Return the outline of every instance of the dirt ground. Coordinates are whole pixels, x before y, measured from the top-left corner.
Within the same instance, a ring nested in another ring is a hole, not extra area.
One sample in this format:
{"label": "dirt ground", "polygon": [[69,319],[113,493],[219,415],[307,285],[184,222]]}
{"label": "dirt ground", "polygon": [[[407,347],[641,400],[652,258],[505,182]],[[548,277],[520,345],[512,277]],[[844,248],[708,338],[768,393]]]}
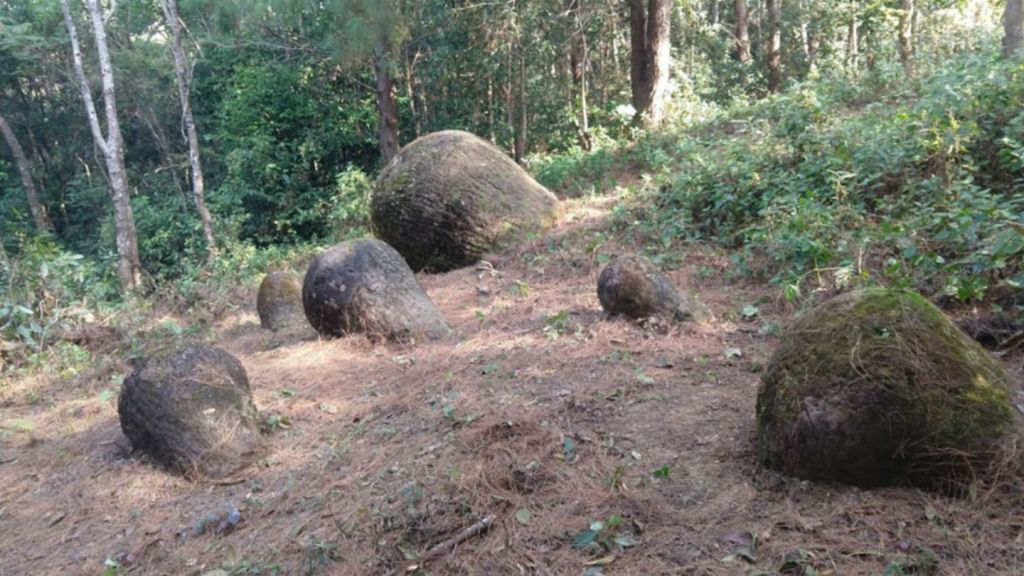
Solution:
{"label": "dirt ground", "polygon": [[[636,250],[626,234],[610,231],[605,217],[614,200],[576,201],[567,223],[547,236],[494,255],[486,266],[419,278],[457,333],[445,341],[412,347],[376,344],[358,336],[324,341],[307,328],[276,334],[261,329],[254,310],[255,287],[235,312],[220,320],[210,339],[239,358],[248,371],[258,406],[268,422],[270,452],[260,464],[225,482],[188,482],[131,453],[116,418],[116,389],[129,369],[126,349],[99,359],[83,374],[8,381],[0,391],[0,576],[47,574],[462,574],[501,575],[1024,574],[1024,505],[1019,478],[980,484],[960,499],[900,488],[868,490],[789,479],[756,467],[753,449],[754,411],[759,375],[793,312],[777,301],[774,287],[730,282],[728,257],[694,247],[671,276],[712,310],[716,318],[698,325],[643,325],[603,315],[596,297],[596,278],[607,255]],[[487,516],[492,525],[417,571],[407,569],[417,558]],[[587,534],[595,521],[605,527]]]}

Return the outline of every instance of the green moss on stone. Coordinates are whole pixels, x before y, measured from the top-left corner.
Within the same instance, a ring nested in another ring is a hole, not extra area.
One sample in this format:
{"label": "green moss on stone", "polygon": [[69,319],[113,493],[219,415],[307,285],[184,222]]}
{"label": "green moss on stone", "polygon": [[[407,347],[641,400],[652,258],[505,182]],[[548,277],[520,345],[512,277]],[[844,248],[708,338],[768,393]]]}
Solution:
{"label": "green moss on stone", "polygon": [[1003,366],[957,328],[939,309],[918,294],[906,291],[869,289],[840,296],[818,306],[793,326],[765,372],[758,398],[757,419],[758,456],[764,464],[798,476],[872,486],[904,479],[919,485],[931,485],[965,473],[989,459],[1014,423],[1009,384]]}

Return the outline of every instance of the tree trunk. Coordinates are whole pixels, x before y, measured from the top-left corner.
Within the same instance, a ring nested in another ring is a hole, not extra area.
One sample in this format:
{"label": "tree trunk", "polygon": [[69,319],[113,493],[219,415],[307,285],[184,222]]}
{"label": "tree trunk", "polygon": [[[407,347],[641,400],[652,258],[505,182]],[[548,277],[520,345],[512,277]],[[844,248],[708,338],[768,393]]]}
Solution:
{"label": "tree trunk", "polygon": [[855,10],[851,12],[849,24],[848,25],[848,31],[846,51],[846,61],[848,69],[856,76],[858,67],[859,45],[859,35],[857,15]]}
{"label": "tree trunk", "polygon": [[415,80],[414,69],[417,61],[419,57],[418,53],[410,59],[406,50],[405,65],[405,80],[406,94],[409,104],[409,108],[413,126],[414,134],[417,139],[420,135],[421,131],[419,115],[416,106]]}
{"label": "tree trunk", "polygon": [[[519,118],[515,118],[515,108],[510,108],[509,115],[509,121],[513,136],[513,156],[516,164],[523,164],[526,151],[527,125],[526,74],[525,47],[523,43],[523,11],[525,0],[514,0],[514,20],[512,28],[515,32],[509,54],[509,103],[511,107],[518,103]],[[513,90],[518,91],[518,98],[514,95]]]}
{"label": "tree trunk", "polygon": [[907,76],[913,75],[913,63],[912,59],[913,49],[913,22],[915,10],[915,0],[902,0],[901,10],[899,18],[899,51],[901,63]]}
{"label": "tree trunk", "polygon": [[631,84],[633,105],[639,121],[647,127],[653,129],[663,124],[668,95],[671,48],[670,30],[672,1],[666,0],[631,0]]}
{"label": "tree trunk", "polygon": [[394,86],[394,80],[390,70],[391,64],[387,47],[383,44],[379,44],[374,51],[374,68],[376,77],[379,145],[383,165],[387,165],[399,150],[399,142],[397,112],[397,105]]}
{"label": "tree trunk", "polygon": [[1004,26],[1003,53],[1008,58],[1019,55],[1022,45],[1022,37],[1024,37],[1024,7],[1022,7],[1022,0],[1006,0],[1006,5],[1004,15]]}
{"label": "tree trunk", "polygon": [[579,99],[579,114],[578,139],[581,147],[586,150],[591,150],[589,118],[587,75],[588,59],[588,47],[583,15],[583,0],[568,0],[568,6],[573,23],[572,39],[570,53],[570,68],[574,87]]}
{"label": "tree trunk", "polygon": [[211,259],[217,255],[211,216],[205,204],[205,189],[199,141],[190,101],[190,75],[186,55],[182,45],[180,20],[176,0],[161,0],[161,6],[171,34],[171,49],[174,61],[176,80],[182,112],[182,118],[185,135],[189,146],[189,159],[193,189],[193,198],[202,226],[208,255]]}
{"label": "tree trunk", "polygon": [[16,136],[2,115],[0,115],[0,130],[14,158],[23,185],[30,210],[38,233],[52,232],[53,228],[46,215],[45,210],[39,201],[29,162]]}
{"label": "tree trunk", "polygon": [[521,165],[524,161],[527,147],[528,129],[528,108],[526,84],[526,64],[525,51],[524,47],[520,44],[519,49],[519,72],[518,85],[519,95],[518,99],[519,107],[519,119],[518,128],[515,135],[515,161]]}
{"label": "tree trunk", "polygon": [[140,286],[142,269],[138,253],[136,229],[129,194],[129,185],[124,162],[124,145],[117,115],[116,99],[111,62],[106,40],[103,15],[98,0],[86,0],[93,26],[100,68],[108,134],[104,136],[84,68],[77,32],[68,7],[68,0],[59,0],[71,42],[74,67],[95,144],[102,154],[106,163],[114,209],[116,242],[118,257],[118,273],[124,293],[130,292]]}
{"label": "tree trunk", "polygon": [[799,6],[800,14],[800,27],[801,45],[803,52],[804,60],[807,65],[808,71],[810,68],[811,41],[810,38],[810,16],[808,13],[808,9],[806,0],[800,0]]}
{"label": "tree trunk", "polygon": [[767,54],[768,78],[768,88],[770,93],[777,93],[780,89],[782,77],[781,64],[781,0],[767,0],[766,4],[769,21],[770,33]]}
{"label": "tree trunk", "polygon": [[172,177],[177,191],[182,198],[184,203],[188,204],[188,197],[181,183],[169,142],[169,140],[164,129],[151,105],[139,111],[138,115],[149,129],[157,146],[163,166],[157,170],[167,169]]}
{"label": "tree trunk", "polygon": [[749,14],[746,0],[735,0],[735,7],[736,17],[733,58],[741,62],[748,62],[751,58],[750,50],[749,27]]}

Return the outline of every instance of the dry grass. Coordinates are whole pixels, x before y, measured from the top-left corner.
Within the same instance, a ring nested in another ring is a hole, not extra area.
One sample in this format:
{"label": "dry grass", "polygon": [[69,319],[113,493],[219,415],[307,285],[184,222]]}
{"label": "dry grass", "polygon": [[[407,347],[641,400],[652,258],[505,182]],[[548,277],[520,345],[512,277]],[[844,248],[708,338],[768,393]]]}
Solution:
{"label": "dry grass", "polygon": [[[604,574],[776,574],[789,557],[793,575],[810,565],[823,574],[882,574],[889,565],[920,566],[933,555],[942,574],[1020,574],[1024,565],[1024,513],[1018,456],[1009,450],[999,479],[957,500],[905,489],[861,490],[789,479],[755,468],[752,441],[754,405],[760,370],[778,341],[757,333],[762,321],[784,321],[767,287],[728,284],[726,259],[695,251],[673,277],[712,308],[717,319],[698,326],[646,327],[602,316],[595,293],[599,259],[586,251],[609,203],[578,203],[571,221],[552,235],[493,256],[494,271],[466,269],[420,279],[458,334],[445,341],[414,347],[375,345],[360,337],[321,340],[307,330],[274,335],[260,329],[254,313],[227,315],[219,322],[217,343],[243,361],[263,415],[280,415],[265,461],[229,483],[189,483],[131,455],[118,426],[114,399],[101,394],[128,366],[113,360],[95,375],[65,381],[49,378],[5,383],[0,411],[0,574],[99,574],[107,558],[120,562],[122,574],[202,574],[219,566],[232,573],[341,574],[385,574],[487,515],[496,515],[493,527],[425,567],[424,574],[577,575],[596,557],[614,555]],[[573,535],[616,515],[637,545],[596,555],[570,547]],[[241,511],[242,522],[228,533],[196,532],[197,521],[231,508]],[[752,563],[735,556],[735,546],[756,534]],[[597,254],[636,249],[621,238],[609,240]],[[738,310],[759,301],[760,317],[745,321]],[[726,348],[741,348],[742,358],[725,359]]]}

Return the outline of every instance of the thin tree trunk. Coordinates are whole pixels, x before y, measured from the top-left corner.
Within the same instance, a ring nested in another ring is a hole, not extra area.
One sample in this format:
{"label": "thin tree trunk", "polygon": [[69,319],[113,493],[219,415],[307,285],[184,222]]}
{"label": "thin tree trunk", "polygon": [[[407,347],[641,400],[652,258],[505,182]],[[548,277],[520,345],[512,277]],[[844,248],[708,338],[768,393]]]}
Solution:
{"label": "thin tree trunk", "polygon": [[[515,162],[522,164],[525,156],[527,131],[526,75],[525,50],[522,39],[522,27],[524,23],[522,15],[525,0],[514,0],[514,20],[513,24],[514,36],[509,55],[509,102],[510,106],[509,120],[513,135],[513,155]],[[515,115],[517,103],[519,115],[517,120]],[[518,99],[513,91],[518,92]]]}
{"label": "thin tree trunk", "polygon": [[2,115],[0,115],[0,130],[14,158],[26,195],[27,201],[38,233],[52,232],[52,225],[46,215],[45,210],[40,202],[32,175],[30,164],[18,139]]}
{"label": "thin tree trunk", "polygon": [[777,93],[781,86],[782,75],[781,68],[781,0],[768,0],[767,4],[770,32],[767,54],[768,76],[768,90],[772,93]]}
{"label": "thin tree trunk", "polygon": [[913,22],[915,10],[915,0],[902,0],[901,10],[899,18],[899,51],[901,63],[907,76],[913,76]]}
{"label": "thin tree trunk", "polygon": [[810,20],[808,12],[806,0],[800,0],[799,6],[800,14],[800,28],[801,44],[804,56],[805,63],[808,63],[808,69],[809,65],[811,49],[810,44]]}
{"label": "thin tree trunk", "polygon": [[139,111],[139,115],[147,126],[151,133],[159,151],[163,165],[162,169],[168,170],[172,176],[176,189],[183,200],[187,205],[188,199],[178,173],[176,163],[173,157],[168,138],[152,107],[150,106],[143,111]]}
{"label": "thin tree trunk", "polygon": [[757,49],[755,54],[752,48],[752,58],[764,65],[765,48],[764,35],[764,15],[765,11],[759,0],[754,0],[753,7],[757,15],[753,24],[756,29],[756,43]]}
{"label": "thin tree trunk", "polygon": [[171,49],[174,61],[176,80],[182,112],[182,118],[185,134],[189,147],[189,160],[193,192],[193,199],[201,222],[208,255],[212,260],[217,254],[211,216],[205,202],[205,188],[199,140],[190,101],[190,75],[185,52],[182,45],[181,23],[177,7],[177,0],[161,0],[161,4],[171,35]]}
{"label": "thin tree trunk", "polygon": [[640,122],[650,129],[658,128],[664,122],[669,88],[669,77],[671,58],[671,42],[670,31],[672,2],[668,0],[648,0],[645,7],[645,0],[631,0],[631,80],[634,109]]}
{"label": "thin tree trunk", "polygon": [[582,13],[584,9],[583,0],[569,0],[569,7],[574,23],[572,46],[570,52],[570,60],[573,85],[579,96],[579,130],[578,139],[581,147],[586,150],[591,150],[589,123],[587,72],[589,55],[586,32]]}
{"label": "thin tree trunk", "polygon": [[1019,55],[1022,45],[1022,38],[1024,38],[1024,9],[1022,0],[1006,0],[1006,5],[1004,15],[1004,26],[1003,53],[1008,58]]}
{"label": "thin tree trunk", "polygon": [[394,81],[390,69],[391,65],[387,47],[381,43],[374,49],[374,67],[376,77],[379,145],[382,161],[385,166],[396,155],[399,149],[399,140],[397,118],[397,106],[394,87]]}
{"label": "thin tree trunk", "polygon": [[518,98],[519,110],[519,120],[515,138],[515,149],[514,156],[516,162],[522,164],[524,161],[527,147],[528,129],[528,106],[526,84],[526,66],[525,49],[520,43],[519,50]]}
{"label": "thin tree trunk", "polygon": [[749,14],[746,0],[735,0],[735,7],[736,17],[733,58],[741,62],[748,62],[751,57],[750,49],[749,26]]}
{"label": "thin tree trunk", "polygon": [[848,24],[848,29],[846,53],[846,61],[848,69],[856,76],[858,68],[859,46],[859,36],[858,23],[856,11],[851,11],[850,20]]}
{"label": "thin tree trunk", "polygon": [[630,78],[632,97],[632,104],[638,115],[649,107],[651,91],[648,68],[649,64],[647,36],[647,19],[646,0],[630,0]]}
{"label": "thin tree trunk", "polygon": [[409,102],[409,108],[414,130],[415,137],[419,137],[421,132],[420,121],[415,102],[416,102],[414,82],[415,82],[414,70],[419,54],[417,54],[410,60],[406,54],[405,63],[405,74],[406,96]]}
{"label": "thin tree trunk", "polygon": [[488,125],[490,141],[494,143],[496,139],[494,115],[494,81],[493,74],[489,69],[487,77],[487,91],[488,113]]}
{"label": "thin tree trunk", "polygon": [[118,255],[118,273],[124,292],[130,292],[140,286],[142,269],[138,251],[134,217],[130,203],[128,178],[124,163],[124,145],[117,115],[116,99],[111,62],[107,44],[102,12],[98,0],[86,0],[93,26],[100,68],[107,126],[107,136],[103,134],[87,77],[85,75],[77,32],[68,7],[68,0],[59,0],[72,45],[73,63],[94,141],[104,157],[107,168],[114,209],[116,243]]}
{"label": "thin tree trunk", "polygon": [[505,84],[506,121],[509,131],[513,138],[512,153],[515,154],[516,146],[515,141],[517,132],[515,116],[515,93],[514,89],[515,77],[514,43],[510,43],[508,48]]}

